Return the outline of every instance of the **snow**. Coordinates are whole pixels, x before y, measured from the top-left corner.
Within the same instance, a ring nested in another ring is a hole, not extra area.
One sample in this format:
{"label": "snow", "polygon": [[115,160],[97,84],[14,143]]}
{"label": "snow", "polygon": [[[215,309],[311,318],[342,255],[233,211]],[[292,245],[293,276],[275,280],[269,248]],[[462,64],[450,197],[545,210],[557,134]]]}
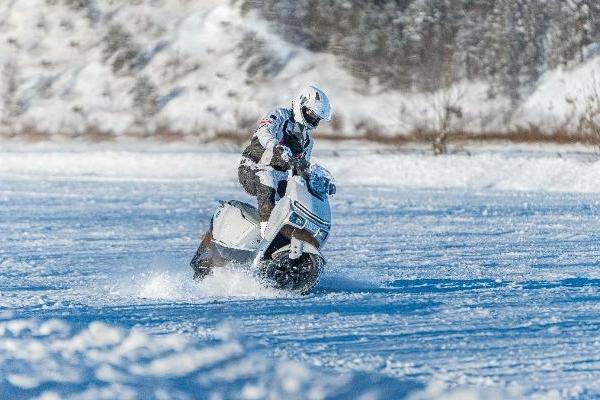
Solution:
{"label": "snow", "polygon": [[[94,322],[77,330],[70,326],[65,330],[44,331],[44,323],[37,320],[0,321],[0,328],[20,322],[27,323],[32,334],[15,334],[9,337],[2,337],[2,344],[10,342],[11,346],[0,346],[0,359],[4,362],[1,393],[10,396],[34,396],[39,399],[112,398],[154,398],[158,399],[225,398],[257,399],[268,398],[310,399],[339,398],[349,394],[370,399],[381,399],[386,395],[408,393],[413,400],[438,399],[451,399],[508,398],[498,390],[449,389],[437,382],[425,388],[415,384],[386,381],[392,387],[373,389],[357,375],[323,374],[300,363],[288,360],[274,360],[243,346],[238,338],[226,338],[201,342],[175,334],[159,335],[148,335],[136,328],[130,330],[118,329],[100,322]],[[37,358],[17,349],[23,347],[35,350]],[[109,336],[112,340],[99,343],[93,340]],[[82,342],[81,337],[93,339]]]}
{"label": "snow", "polygon": [[[182,301],[199,301],[203,299],[218,297],[261,298],[276,298],[286,294],[272,289],[268,289],[246,271],[240,268],[230,267],[217,271],[200,283],[190,282],[188,271],[166,271],[164,266],[154,271],[141,276],[136,276],[126,283],[131,287],[131,281],[136,281],[136,285],[140,285],[133,294],[149,299],[177,300]],[[117,289],[121,292],[127,293],[128,289],[124,287]]]}
{"label": "snow", "polygon": [[[418,150],[366,149],[352,145],[340,157],[335,147],[315,151],[316,160],[328,168],[342,185],[389,186],[404,188],[449,188],[481,190],[495,189],[502,190],[595,193],[599,192],[600,160],[592,150],[565,149],[558,146],[535,147],[507,150],[498,150],[491,147],[474,147],[468,152],[460,152],[447,157],[435,157]],[[237,176],[236,166],[240,158],[240,151],[222,151],[212,148],[165,151],[157,153],[114,149],[79,151],[51,150],[32,151],[26,147],[0,149],[0,173],[7,177],[31,177],[48,179],[131,180],[214,182],[234,182]]]}
{"label": "snow", "polygon": [[[124,5],[117,2],[95,2],[79,7],[62,3],[29,0],[5,2],[0,6],[0,52],[2,66],[14,65],[17,90],[13,95],[7,95],[9,76],[2,76],[2,99],[19,107],[15,116],[5,116],[4,133],[30,129],[60,137],[80,136],[90,129],[117,135],[140,134],[162,127],[206,140],[218,132],[242,134],[252,128],[253,123],[274,106],[288,105],[303,85],[315,83],[323,87],[331,98],[337,123],[320,129],[350,136],[361,136],[368,132],[382,134],[407,134],[438,129],[445,104],[450,101],[462,110],[463,118],[452,122],[453,129],[476,133],[497,132],[534,127],[550,132],[575,128],[591,85],[591,77],[599,72],[599,56],[592,51],[583,64],[549,71],[535,84],[516,111],[508,99],[500,96],[490,99],[488,82],[461,82],[448,89],[429,94],[402,92],[367,84],[354,78],[334,55],[313,52],[283,40],[255,13],[243,14],[238,3],[217,4],[200,0],[181,2],[147,0]],[[157,111],[145,114],[134,105],[136,82],[146,77],[155,86]],[[116,26],[132,35],[128,40],[122,39],[111,53],[107,36]],[[117,62],[128,50],[137,54],[122,66]]]}
{"label": "snow", "polygon": [[600,75],[600,57],[592,56],[586,62],[571,68],[562,67],[548,72],[540,79],[535,90],[519,108],[514,118],[516,122],[522,126],[534,125],[542,130],[550,131],[558,128],[575,129],[579,121],[579,117],[584,114],[590,96],[597,94]]}
{"label": "snow", "polygon": [[201,283],[193,282],[188,264],[219,198],[248,199],[237,184],[235,170],[239,153],[211,149],[147,151],[109,149],[2,149],[0,157],[0,398],[79,398],[311,398],[506,399],[582,399],[600,396],[600,365],[598,327],[600,200],[597,187],[598,159],[592,152],[547,146],[502,148],[480,147],[446,157],[433,157],[417,149],[343,149],[317,148],[315,157],[336,176],[339,190],[332,200],[334,227],[325,254],[329,263],[314,293],[306,297],[268,289],[238,266],[227,267]]}

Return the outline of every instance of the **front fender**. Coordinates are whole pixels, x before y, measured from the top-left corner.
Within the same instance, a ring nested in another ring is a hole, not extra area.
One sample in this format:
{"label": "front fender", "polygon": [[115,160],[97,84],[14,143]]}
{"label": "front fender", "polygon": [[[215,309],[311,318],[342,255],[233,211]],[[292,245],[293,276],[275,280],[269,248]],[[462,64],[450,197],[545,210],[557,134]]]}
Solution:
{"label": "front fender", "polygon": [[[320,250],[310,243],[296,238],[293,239],[298,242],[302,249],[302,253],[307,253],[312,254],[318,256],[324,260],[324,257]],[[273,254],[272,258],[276,258],[276,254],[277,255],[283,252],[291,252],[292,248],[291,243],[282,247],[275,252]]]}

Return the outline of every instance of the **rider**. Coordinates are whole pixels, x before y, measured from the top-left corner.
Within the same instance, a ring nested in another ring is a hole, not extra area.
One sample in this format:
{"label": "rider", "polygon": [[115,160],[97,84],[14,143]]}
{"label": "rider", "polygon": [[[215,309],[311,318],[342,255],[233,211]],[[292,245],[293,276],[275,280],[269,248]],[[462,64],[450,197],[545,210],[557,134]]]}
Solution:
{"label": "rider", "polygon": [[250,142],[243,152],[241,162],[238,169],[238,175],[240,183],[249,194],[257,197],[259,215],[262,235],[264,236],[267,222],[276,202],[285,194],[285,187],[292,159],[298,159],[296,164],[304,168],[308,168],[314,140],[311,133],[318,125],[321,120],[329,121],[331,117],[331,110],[328,97],[321,89],[315,86],[307,86],[292,102],[292,108],[277,108],[258,121],[258,127]]}

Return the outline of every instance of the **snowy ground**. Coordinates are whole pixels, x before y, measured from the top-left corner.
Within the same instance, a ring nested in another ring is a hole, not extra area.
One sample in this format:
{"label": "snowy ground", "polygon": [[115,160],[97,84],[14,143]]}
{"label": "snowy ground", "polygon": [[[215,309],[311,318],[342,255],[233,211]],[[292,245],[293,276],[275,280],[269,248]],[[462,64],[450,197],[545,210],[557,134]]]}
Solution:
{"label": "snowy ground", "polygon": [[335,227],[326,251],[329,264],[314,294],[300,297],[267,290],[242,271],[225,270],[201,283],[192,282],[188,263],[218,198],[244,198],[235,181],[236,153],[206,151],[182,152],[0,150],[0,397],[5,398],[195,398],[348,398],[361,394],[368,398],[595,398],[600,396],[600,161],[591,153],[553,148],[514,148],[509,151],[490,148],[439,158],[413,151],[360,154],[359,150],[317,152],[317,156],[338,178],[339,191],[332,203]]}

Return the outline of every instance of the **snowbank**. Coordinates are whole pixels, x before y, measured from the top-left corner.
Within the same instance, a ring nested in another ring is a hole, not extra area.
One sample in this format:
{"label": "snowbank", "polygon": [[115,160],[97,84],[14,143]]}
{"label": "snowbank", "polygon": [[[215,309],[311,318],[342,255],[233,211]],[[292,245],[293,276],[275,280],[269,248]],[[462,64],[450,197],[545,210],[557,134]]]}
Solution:
{"label": "snowbank", "polygon": [[224,324],[214,332],[212,340],[200,341],[176,334],[150,335],[139,329],[125,330],[96,320],[82,327],[76,327],[62,320],[16,319],[5,311],[0,318],[0,392],[3,398],[34,398],[47,400],[92,398],[97,399],[189,399],[197,398],[284,399],[363,398],[373,399],[406,398],[417,400],[467,398],[471,399],[510,398],[508,394],[495,389],[450,389],[435,382],[425,389],[420,383],[355,373],[343,375],[311,368],[297,362],[269,358],[259,351],[247,347],[233,333],[232,328]]}
{"label": "snowbank", "polygon": [[[564,155],[549,148],[545,150],[528,151],[504,150],[476,150],[472,155],[456,154],[443,157],[436,157],[415,151],[403,153],[350,150],[333,153],[329,151],[317,151],[314,159],[329,169],[337,179],[341,190],[348,185],[371,185],[416,188],[453,188],[475,190],[506,190],[599,193],[600,160],[592,154],[569,153]],[[238,152],[203,151],[191,152],[147,152],[107,150],[102,151],[67,152],[49,151],[42,152],[12,151],[0,152],[0,176],[7,178],[89,179],[140,180],[185,180],[210,183],[220,182],[227,185],[237,185],[237,165],[240,157]]]}
{"label": "snowbank", "polygon": [[[258,399],[263,398],[320,398],[346,391],[345,387],[353,383],[352,377],[340,377],[317,373],[296,362],[271,360],[254,351],[249,351],[236,339],[230,336],[230,329],[224,326],[215,334],[216,338],[203,343],[175,334],[158,336],[149,335],[138,329],[128,331],[97,321],[78,329],[61,320],[46,321],[10,319],[0,322],[0,392],[5,397],[36,397],[42,399],[85,398],[158,399],[225,398]],[[358,385],[356,394],[364,393],[367,389]]]}

